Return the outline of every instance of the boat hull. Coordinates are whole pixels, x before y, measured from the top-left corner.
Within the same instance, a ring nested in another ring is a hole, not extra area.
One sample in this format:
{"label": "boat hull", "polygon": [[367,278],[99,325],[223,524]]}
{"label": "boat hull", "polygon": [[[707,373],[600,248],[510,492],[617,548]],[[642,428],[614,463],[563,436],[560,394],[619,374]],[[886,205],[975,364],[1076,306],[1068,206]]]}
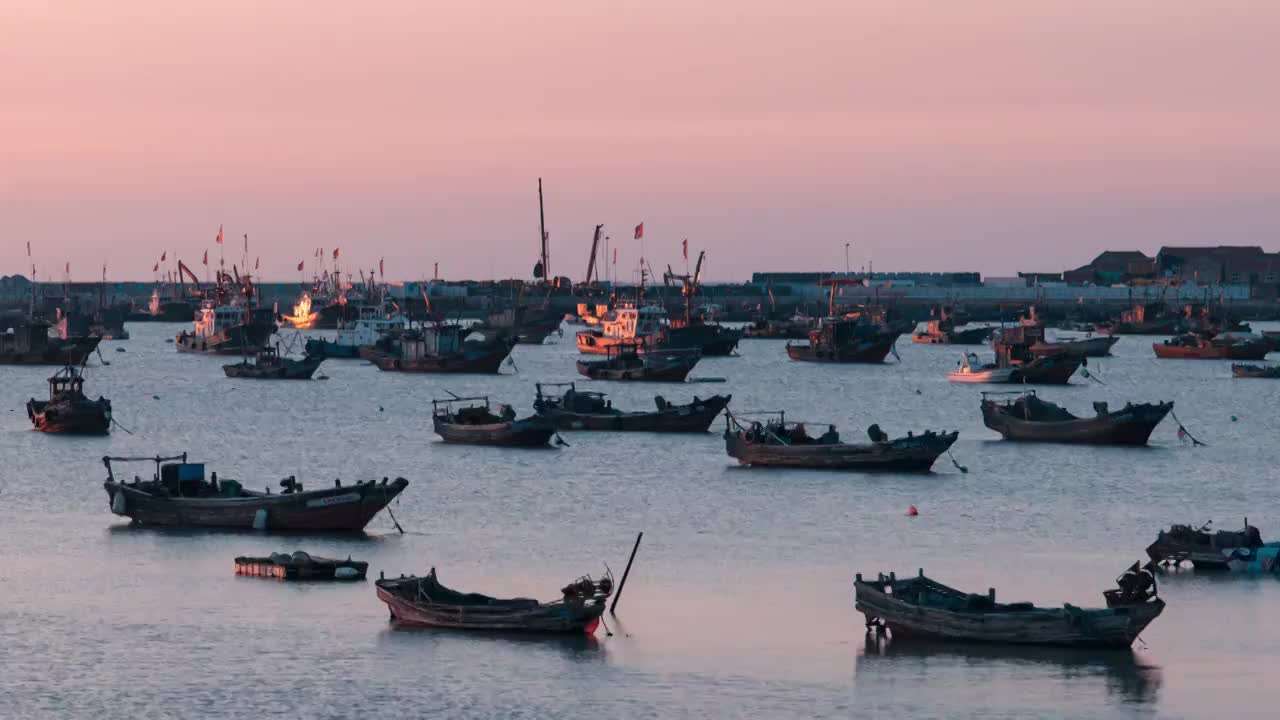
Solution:
{"label": "boat hull", "polygon": [[1035,357],[1042,357],[1061,354],[1077,357],[1105,357],[1111,355],[1111,349],[1119,340],[1119,336],[1102,336],[1073,340],[1067,340],[1051,343],[1042,342],[1031,345],[1030,350]]}
{"label": "boat hull", "polygon": [[230,378],[249,379],[283,379],[310,380],[323,361],[323,359],[310,357],[302,360],[285,359],[279,364],[264,367],[253,363],[245,362],[227,365],[223,365],[225,375]]}
{"label": "boat hull", "polygon": [[1017,645],[1037,645],[1105,649],[1129,648],[1138,636],[1164,610],[1164,602],[1158,598],[1143,604],[1105,609],[1084,609],[1066,605],[1061,608],[1037,608],[1021,612],[957,612],[905,602],[866,583],[855,582],[855,608],[869,618],[882,621],[893,637]]}
{"label": "boat hull", "polygon": [[[159,497],[122,483],[106,482],[104,486],[113,512],[131,519],[135,524],[143,526],[185,528],[254,529],[259,510],[265,511],[265,531],[296,531],[351,532],[361,531],[373,517],[399,495],[409,483],[406,479],[398,478],[386,484],[366,483],[291,494],[258,495],[230,498],[203,498]],[[123,500],[117,503],[116,494],[123,494]]]}
{"label": "boat hull", "polygon": [[472,425],[447,422],[437,416],[433,422],[435,433],[448,443],[513,447],[547,447],[556,428],[549,422],[540,418],[534,418],[497,423]]}
{"label": "boat hull", "polygon": [[928,472],[939,456],[948,450],[957,438],[958,433],[933,434],[883,443],[853,444],[820,444],[788,445],[748,442],[741,432],[730,432],[725,435],[726,453],[743,465],[770,467],[784,467],[838,470]]}
{"label": "boat hull", "polygon": [[577,361],[576,366],[579,373],[586,377],[597,380],[664,382],[684,382],[699,360],[695,355],[688,358],[678,358],[670,360],[646,360],[642,366],[628,367],[615,366],[611,361]]}
{"label": "boat hull", "polygon": [[391,620],[400,625],[411,627],[438,628],[487,632],[511,632],[541,634],[593,634],[605,609],[604,602],[577,605],[565,603],[539,604],[522,611],[515,611],[505,608],[492,609],[481,606],[456,606],[427,603],[414,603],[386,588],[396,580],[377,580],[377,597],[388,606]]}
{"label": "boat hull", "polygon": [[495,374],[499,372],[503,363],[510,354],[511,345],[505,344],[497,348],[487,351],[465,352],[410,360],[375,351],[361,353],[381,370],[392,372],[430,373],[460,373]]}
{"label": "boat hull", "polygon": [[93,336],[64,339],[50,338],[46,347],[40,350],[7,352],[0,354],[0,364],[82,366],[98,348],[101,338]]}
{"label": "boat hull", "polygon": [[109,434],[111,424],[110,403],[104,400],[78,403],[69,408],[64,402],[51,407],[48,401],[39,401],[32,399],[27,404],[28,414],[35,430],[48,433],[57,433],[91,435],[104,435]]}
{"label": "boat hull", "polygon": [[253,355],[264,349],[277,329],[274,324],[254,322],[230,327],[207,337],[201,338],[190,332],[184,331],[175,337],[175,348],[179,352],[227,355]]}
{"label": "boat hull", "polygon": [[828,363],[883,363],[892,350],[899,335],[893,335],[874,339],[860,340],[835,348],[815,348],[811,345],[799,345],[787,344],[786,349],[789,357],[794,361]]}
{"label": "boat hull", "polygon": [[310,357],[329,359],[360,359],[360,346],[341,344],[333,341],[316,338],[309,338],[305,344],[305,354]]}
{"label": "boat hull", "polygon": [[1107,445],[1146,445],[1155,428],[1172,409],[1173,403],[1139,406],[1132,410],[1121,410],[1103,417],[1085,418],[1057,421],[1028,421],[1017,417],[1004,406],[990,401],[985,401],[982,408],[984,424],[1008,440],[1019,441]]}
{"label": "boat hull", "polygon": [[1280,379],[1280,367],[1276,366],[1261,366],[1242,364],[1232,364],[1232,377],[1241,378],[1274,379]]}
{"label": "boat hull", "polygon": [[1156,357],[1162,359],[1198,359],[1263,360],[1270,350],[1269,344],[1261,341],[1244,343],[1215,345],[1211,343],[1198,346],[1173,345],[1162,343],[1153,343],[1153,349]]}
{"label": "boat hull", "polygon": [[678,433],[705,433],[730,401],[731,396],[715,396],[700,401],[692,406],[684,405],[663,411],[647,412],[622,412],[613,414],[603,413],[598,414],[578,413],[554,409],[540,413],[559,430],[592,431],[669,432]]}

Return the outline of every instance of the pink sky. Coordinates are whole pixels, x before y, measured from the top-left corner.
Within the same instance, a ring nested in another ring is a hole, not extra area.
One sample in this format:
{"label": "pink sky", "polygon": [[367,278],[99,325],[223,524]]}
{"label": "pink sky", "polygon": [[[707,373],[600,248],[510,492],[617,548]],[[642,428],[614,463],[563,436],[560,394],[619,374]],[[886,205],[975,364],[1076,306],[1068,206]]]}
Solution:
{"label": "pink sky", "polygon": [[[1280,38],[1280,4],[1274,0],[1075,0],[968,0],[964,2],[698,2],[654,0],[626,5],[588,0],[494,3],[384,2],[16,2],[0,15],[0,273],[26,272],[25,241],[32,241],[41,276],[70,258],[76,278],[92,279],[105,259],[112,278],[148,279],[162,249],[196,263],[222,223],[231,239],[247,234],[268,278],[289,279],[314,247],[343,247],[343,258],[368,268],[385,256],[390,277],[421,278],[439,261],[445,277],[527,276],[536,257],[536,178],[545,178],[553,271],[580,279],[595,223],[620,240],[642,219],[654,267],[677,262],[681,238],[708,252],[712,279],[742,279],[755,269],[841,269],[849,241],[855,267],[872,259],[877,270],[1058,270],[1083,263],[1102,248],[1153,250],[1161,244],[1248,243],[1280,250],[1280,83],[1272,77]],[[639,244],[619,240],[621,266],[635,266]]]}

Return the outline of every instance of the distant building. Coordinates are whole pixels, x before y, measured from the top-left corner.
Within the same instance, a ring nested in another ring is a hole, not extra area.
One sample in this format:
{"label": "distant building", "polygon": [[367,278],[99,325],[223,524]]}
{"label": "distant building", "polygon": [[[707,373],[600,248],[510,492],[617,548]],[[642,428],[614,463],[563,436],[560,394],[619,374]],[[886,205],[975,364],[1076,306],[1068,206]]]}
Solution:
{"label": "distant building", "polygon": [[976,272],[942,272],[938,273],[918,272],[879,272],[871,273],[815,272],[757,272],[752,275],[752,285],[815,285],[821,280],[834,278],[847,279],[866,279],[876,284],[888,282],[898,285],[927,286],[981,286],[981,274]]}
{"label": "distant building", "polygon": [[1104,251],[1088,264],[1062,273],[1062,280],[1072,285],[1110,285],[1120,283],[1127,283],[1140,278],[1150,278],[1156,275],[1156,260],[1139,251]]}
{"label": "distant building", "polygon": [[1048,285],[1059,285],[1064,282],[1063,273],[1025,272],[1019,272],[1018,277],[1023,278],[1027,285],[1033,286]]}
{"label": "distant building", "polygon": [[1204,284],[1277,284],[1280,268],[1280,255],[1265,252],[1260,246],[1217,246],[1213,247],[1162,247],[1158,252],[1156,261],[1161,275]]}

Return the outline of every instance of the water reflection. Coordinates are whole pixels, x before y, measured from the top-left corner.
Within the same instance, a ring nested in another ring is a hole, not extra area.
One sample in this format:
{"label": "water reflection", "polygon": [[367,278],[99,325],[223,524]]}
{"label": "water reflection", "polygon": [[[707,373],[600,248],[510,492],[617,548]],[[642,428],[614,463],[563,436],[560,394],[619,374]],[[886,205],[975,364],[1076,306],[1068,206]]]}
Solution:
{"label": "water reflection", "polygon": [[1161,668],[1141,658],[1131,650],[1095,650],[1066,648],[948,643],[917,640],[894,640],[888,636],[867,634],[862,652],[855,659],[856,680],[893,674],[936,673],[940,666],[950,666],[970,673],[983,668],[998,676],[1007,675],[1010,684],[1016,684],[1020,677],[1033,676],[1036,680],[1053,679],[1073,685],[1098,679],[1103,681],[1106,695],[1113,700],[1132,704],[1155,705],[1162,682]]}
{"label": "water reflection", "polygon": [[428,628],[404,625],[390,620],[385,629],[378,634],[377,643],[383,651],[395,653],[410,652],[416,655],[455,654],[459,652],[484,654],[495,650],[536,656],[555,653],[567,660],[579,663],[604,661],[607,657],[607,649],[596,636],[583,633],[564,634],[505,632],[479,632],[445,628]]}

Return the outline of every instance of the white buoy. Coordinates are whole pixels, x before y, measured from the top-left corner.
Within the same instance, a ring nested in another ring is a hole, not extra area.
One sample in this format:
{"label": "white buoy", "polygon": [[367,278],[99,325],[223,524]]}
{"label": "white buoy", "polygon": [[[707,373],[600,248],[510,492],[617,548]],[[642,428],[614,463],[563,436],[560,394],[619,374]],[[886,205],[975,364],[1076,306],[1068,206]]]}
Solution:
{"label": "white buoy", "polygon": [[256,511],[253,523],[253,529],[255,530],[262,531],[267,529],[267,522],[268,514],[266,508],[261,508]]}
{"label": "white buoy", "polygon": [[112,500],[111,510],[114,514],[121,515],[125,514],[127,507],[127,503],[123,491],[117,490]]}

